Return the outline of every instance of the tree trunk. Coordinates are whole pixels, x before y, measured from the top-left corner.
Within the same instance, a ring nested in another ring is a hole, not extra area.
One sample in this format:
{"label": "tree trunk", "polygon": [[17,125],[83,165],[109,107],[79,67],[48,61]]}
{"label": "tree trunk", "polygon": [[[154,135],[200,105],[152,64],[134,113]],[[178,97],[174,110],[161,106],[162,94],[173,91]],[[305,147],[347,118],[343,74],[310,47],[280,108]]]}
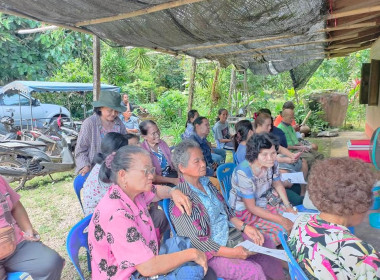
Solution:
{"label": "tree trunk", "polygon": [[220,71],[220,67],[219,62],[216,67],[214,78],[212,86],[212,92],[211,90],[212,100],[214,102],[218,102],[219,98],[219,95],[217,91],[216,92],[216,87],[218,83],[218,80]]}
{"label": "tree trunk", "polygon": [[99,99],[100,91],[100,42],[99,38],[95,35],[93,35],[93,100],[96,101]]}
{"label": "tree trunk", "polygon": [[188,104],[188,110],[189,112],[192,108],[194,95],[195,82],[196,66],[197,68],[196,58],[193,57],[191,58],[192,64],[190,78],[189,87]]}
{"label": "tree trunk", "polygon": [[232,106],[232,98],[233,94],[236,89],[236,72],[234,66],[231,70],[230,86],[229,91],[228,102],[228,106],[230,110],[231,113],[233,109]]}

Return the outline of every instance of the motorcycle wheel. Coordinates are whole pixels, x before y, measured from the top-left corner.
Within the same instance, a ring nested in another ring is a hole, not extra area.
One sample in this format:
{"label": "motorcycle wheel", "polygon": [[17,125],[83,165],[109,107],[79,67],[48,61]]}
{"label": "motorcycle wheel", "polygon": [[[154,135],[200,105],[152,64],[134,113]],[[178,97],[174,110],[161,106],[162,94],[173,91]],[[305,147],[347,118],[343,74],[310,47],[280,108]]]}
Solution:
{"label": "motorcycle wheel", "polygon": [[3,158],[0,162],[0,173],[7,182],[10,183],[17,181],[19,181],[19,185],[13,189],[17,191],[23,187],[27,179],[26,173],[27,173],[25,169],[20,162],[11,158]]}

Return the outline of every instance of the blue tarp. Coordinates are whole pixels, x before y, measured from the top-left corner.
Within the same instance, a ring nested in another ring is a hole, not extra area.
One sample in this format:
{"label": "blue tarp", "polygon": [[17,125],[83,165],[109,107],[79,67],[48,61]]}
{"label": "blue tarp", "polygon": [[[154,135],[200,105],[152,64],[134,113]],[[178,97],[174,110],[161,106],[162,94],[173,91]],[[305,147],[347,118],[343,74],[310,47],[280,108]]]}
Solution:
{"label": "blue tarp", "polygon": [[[55,91],[60,92],[71,92],[82,91],[84,92],[93,91],[93,83],[80,83],[58,82],[54,82],[32,81],[14,81],[0,88],[0,94],[1,94],[9,90],[15,90],[29,95],[33,92],[51,92]],[[101,84],[101,91],[111,91],[120,92],[120,88],[112,85]]]}

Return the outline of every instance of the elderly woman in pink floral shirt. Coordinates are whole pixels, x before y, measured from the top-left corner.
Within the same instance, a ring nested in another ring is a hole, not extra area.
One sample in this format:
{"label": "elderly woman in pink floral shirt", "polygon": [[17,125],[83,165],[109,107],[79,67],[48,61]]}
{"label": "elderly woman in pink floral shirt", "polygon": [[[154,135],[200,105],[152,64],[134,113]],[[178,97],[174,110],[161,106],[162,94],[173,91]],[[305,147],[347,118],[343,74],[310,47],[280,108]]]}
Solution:
{"label": "elderly woman in pink floral shirt", "polygon": [[177,206],[187,213],[191,214],[191,204],[188,198],[178,190],[163,186],[153,187],[152,182],[155,171],[148,153],[141,148],[133,146],[125,146],[118,150],[114,157],[105,161],[109,164],[103,164],[100,171],[100,178],[104,181],[110,180],[114,183],[99,203],[90,222],[88,238],[91,255],[92,279],[129,279],[136,270],[145,277],[166,274],[185,263],[189,261],[193,261],[202,266],[206,272],[208,268],[205,254],[194,248],[178,252],[164,255],[158,255],[158,243],[151,218],[147,209],[150,202],[165,198],[172,198]]}

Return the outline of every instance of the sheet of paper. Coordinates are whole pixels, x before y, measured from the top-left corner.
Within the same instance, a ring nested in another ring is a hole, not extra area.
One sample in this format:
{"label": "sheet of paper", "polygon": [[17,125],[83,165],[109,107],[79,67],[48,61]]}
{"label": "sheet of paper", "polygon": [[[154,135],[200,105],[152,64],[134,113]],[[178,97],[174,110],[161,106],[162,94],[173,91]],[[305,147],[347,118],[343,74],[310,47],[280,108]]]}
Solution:
{"label": "sheet of paper", "polygon": [[293,173],[282,173],[281,176],[281,181],[289,181],[291,183],[304,184],[308,183],[305,180],[302,172],[297,172]]}
{"label": "sheet of paper", "polygon": [[248,240],[246,240],[236,245],[236,247],[238,246],[242,246],[251,252],[259,253],[267,255],[280,259],[284,261],[288,261],[287,260],[286,254],[284,250],[272,249],[264,247],[257,245],[252,242]]}
{"label": "sheet of paper", "polygon": [[309,212],[299,212],[296,214],[294,214],[289,212],[285,212],[281,215],[284,217],[292,221],[293,223],[299,216],[303,215],[308,214],[317,214],[319,213]]}

